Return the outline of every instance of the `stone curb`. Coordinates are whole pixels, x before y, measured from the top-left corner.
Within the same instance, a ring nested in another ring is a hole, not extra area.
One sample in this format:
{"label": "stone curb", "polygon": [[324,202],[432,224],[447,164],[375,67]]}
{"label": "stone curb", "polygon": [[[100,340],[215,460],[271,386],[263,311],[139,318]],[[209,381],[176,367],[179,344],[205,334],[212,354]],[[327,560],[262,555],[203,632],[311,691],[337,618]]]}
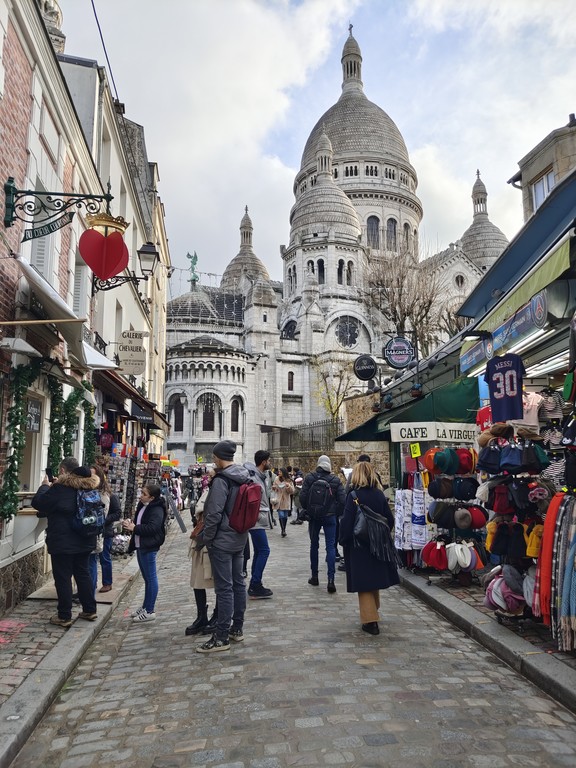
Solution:
{"label": "stone curb", "polygon": [[117,604],[131,586],[135,577],[139,572],[137,561],[134,556],[125,566],[122,571],[130,576],[112,604],[98,604],[98,619],[92,623],[79,620],[63,633],[62,637],[36,668],[0,708],[0,768],[8,768],[36,727],[52,703],[74,669],[108,621]]}
{"label": "stone curb", "polygon": [[495,620],[472,607],[433,584],[428,584],[421,576],[402,570],[400,572],[401,584],[430,607],[479,643],[550,696],[573,712],[576,712],[576,672],[561,661],[511,632]]}

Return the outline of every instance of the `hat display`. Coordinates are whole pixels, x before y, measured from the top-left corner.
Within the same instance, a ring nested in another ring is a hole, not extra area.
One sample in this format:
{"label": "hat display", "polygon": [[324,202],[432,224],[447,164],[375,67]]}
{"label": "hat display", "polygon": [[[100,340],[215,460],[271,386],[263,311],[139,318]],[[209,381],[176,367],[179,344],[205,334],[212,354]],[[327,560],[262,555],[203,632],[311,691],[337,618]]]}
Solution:
{"label": "hat display", "polygon": [[228,461],[233,461],[237,446],[235,442],[231,440],[224,440],[217,443],[214,447],[212,452],[214,456],[223,460]]}
{"label": "hat display", "polygon": [[448,563],[446,551],[446,548],[443,542],[435,541],[431,541],[426,544],[422,551],[422,559],[428,566],[440,571],[445,571],[448,567]]}
{"label": "hat display", "polygon": [[440,528],[454,528],[454,514],[455,508],[453,504],[441,501],[436,501],[431,504],[428,511],[429,519]]}
{"label": "hat display", "polygon": [[486,524],[488,520],[488,512],[481,507],[477,505],[467,507],[471,517],[471,523],[470,527],[475,530],[483,528]]}
{"label": "hat display", "polygon": [[477,441],[480,448],[486,447],[490,441],[494,439],[494,435],[491,433],[490,429],[486,429],[477,436]]}
{"label": "hat display", "polygon": [[495,422],[490,428],[490,432],[493,437],[497,437],[505,439],[510,439],[514,434],[514,430],[513,426],[509,425],[505,422]]}
{"label": "hat display", "polygon": [[440,477],[441,478],[436,478],[429,483],[428,488],[428,494],[435,499],[442,499],[451,498],[453,495],[453,482],[450,478]]}
{"label": "hat display", "polygon": [[517,436],[525,440],[542,441],[545,439],[537,432],[533,430],[528,427],[519,427],[517,430]]}
{"label": "hat display", "polygon": [[460,507],[455,510],[454,515],[454,522],[456,527],[463,530],[471,528],[472,524],[472,517],[468,509]]}
{"label": "hat display", "polygon": [[459,500],[468,501],[476,497],[476,493],[479,483],[474,477],[458,477],[454,479],[453,486],[454,497]]}
{"label": "hat display", "polygon": [[526,556],[532,558],[538,558],[540,554],[544,526],[540,524],[535,524],[528,537],[528,542],[526,548]]}
{"label": "hat display", "polygon": [[458,472],[459,460],[457,453],[453,448],[445,448],[445,449],[435,454],[433,459],[435,468],[443,474],[454,475]]}
{"label": "hat display", "polygon": [[439,471],[436,467],[434,463],[434,456],[443,450],[439,447],[434,447],[426,451],[422,459],[424,466],[429,472],[434,473],[438,473]]}
{"label": "hat display", "polygon": [[468,566],[461,567],[464,572],[470,572],[476,570],[478,566],[478,556],[476,551],[473,547],[469,547],[470,554],[471,558],[470,563]]}

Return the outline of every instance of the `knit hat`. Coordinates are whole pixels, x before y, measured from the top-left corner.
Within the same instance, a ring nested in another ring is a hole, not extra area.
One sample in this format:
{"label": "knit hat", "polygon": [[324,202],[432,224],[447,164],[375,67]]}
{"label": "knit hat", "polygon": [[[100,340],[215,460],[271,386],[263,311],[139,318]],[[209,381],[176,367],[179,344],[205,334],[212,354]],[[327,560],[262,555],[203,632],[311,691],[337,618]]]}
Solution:
{"label": "knit hat", "polygon": [[461,568],[465,572],[470,572],[476,570],[478,566],[478,557],[474,547],[468,547],[470,552],[471,559],[469,565]]}
{"label": "knit hat", "polygon": [[481,507],[477,505],[467,507],[471,517],[471,523],[470,527],[475,530],[483,528],[486,524],[488,520],[488,513]]}
{"label": "knit hat", "polygon": [[440,477],[442,478],[437,478],[431,481],[428,486],[428,494],[436,499],[440,499],[451,498],[453,495],[453,482],[450,478]]}
{"label": "knit hat", "polygon": [[495,521],[489,521],[486,526],[486,530],[487,534],[485,542],[485,547],[488,552],[492,552],[492,547],[498,525]]}
{"label": "knit hat", "polygon": [[445,543],[438,541],[431,541],[426,544],[422,551],[422,559],[428,566],[440,571],[443,571],[447,569],[448,565]]}
{"label": "knit hat", "polygon": [[498,523],[490,548],[490,553],[503,556],[508,554],[509,543],[510,539],[510,528],[508,523]]}
{"label": "knit hat", "polygon": [[456,477],[453,482],[453,492],[456,499],[464,501],[468,501],[475,498],[478,485],[478,481],[473,477]]}
{"label": "knit hat", "polygon": [[527,543],[527,538],[525,535],[525,527],[520,523],[513,523],[510,527],[510,540],[507,554],[512,558],[521,558],[526,557]]}
{"label": "knit hat", "polygon": [[501,586],[501,593],[507,607],[507,611],[516,614],[523,613],[525,602],[522,588],[518,594],[508,585],[505,578],[501,579],[504,582]]}
{"label": "knit hat", "polygon": [[460,507],[455,510],[454,515],[454,523],[456,527],[463,530],[466,529],[471,528],[472,520],[471,515],[467,508]]}
{"label": "knit hat", "polygon": [[365,454],[362,454],[358,457],[357,462],[366,462],[370,463],[371,460],[369,455]]}
{"label": "knit hat", "polygon": [[434,455],[434,464],[437,470],[444,474],[453,475],[457,473],[459,465],[459,460],[455,450],[451,448],[447,448],[439,452]]}
{"label": "knit hat", "polygon": [[525,440],[542,441],[545,439],[537,432],[533,430],[528,427],[519,427],[517,431],[517,436]]}
{"label": "knit hat", "polygon": [[79,466],[72,470],[70,474],[83,478],[87,478],[91,477],[91,471],[89,467],[85,466]]}
{"label": "knit hat", "polygon": [[534,525],[528,537],[528,541],[526,549],[526,556],[532,558],[538,558],[540,554],[544,525],[538,524]]}
{"label": "knit hat", "polygon": [[437,500],[430,505],[428,513],[430,520],[440,528],[454,528],[454,513],[455,507],[451,504]]}
{"label": "knit hat", "polygon": [[505,581],[509,588],[515,593],[522,594],[522,587],[523,577],[516,567],[509,564],[504,564],[502,567],[502,574]]}
{"label": "knit hat", "polygon": [[327,471],[331,473],[332,469],[331,461],[329,457],[325,455],[321,455],[317,462],[317,466]]}
{"label": "knit hat", "polygon": [[231,440],[224,440],[217,443],[214,447],[212,452],[214,456],[226,461],[233,461],[237,446],[235,442]]}

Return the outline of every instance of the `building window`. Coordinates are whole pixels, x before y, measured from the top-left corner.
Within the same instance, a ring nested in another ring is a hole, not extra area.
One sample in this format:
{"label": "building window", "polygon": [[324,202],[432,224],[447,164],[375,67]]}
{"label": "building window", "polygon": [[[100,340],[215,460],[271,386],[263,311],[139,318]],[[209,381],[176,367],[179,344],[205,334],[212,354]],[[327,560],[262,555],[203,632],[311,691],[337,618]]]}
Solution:
{"label": "building window", "polygon": [[555,185],[554,171],[548,171],[538,179],[531,185],[532,190],[533,206],[534,211],[538,209],[553,189]]}
{"label": "building window", "polygon": [[338,178],[338,170],[337,168],[333,168],[333,178],[336,179]]}
{"label": "building window", "polygon": [[339,285],[343,285],[344,283],[344,270],[345,264],[344,260],[339,260],[338,265],[337,277],[337,281]]}
{"label": "building window", "polygon": [[267,314],[265,313],[263,313],[263,322],[266,323],[267,321]]}
{"label": "building window", "polygon": [[313,274],[315,273],[315,268],[314,261],[310,260],[307,263],[307,270]]}
{"label": "building window", "polygon": [[405,253],[410,253],[410,238],[411,232],[409,223],[405,223],[403,227],[403,248]]}
{"label": "building window", "polygon": [[392,251],[396,251],[397,247],[396,231],[397,231],[397,221],[391,218],[387,220],[386,237],[386,246],[387,250]]}
{"label": "building window", "polygon": [[173,408],[174,432],[183,432],[184,412],[184,406],[179,396],[174,402]]}
{"label": "building window", "polygon": [[324,261],[323,259],[319,259],[317,264],[318,270],[318,283],[321,284],[325,284],[325,268]]}
{"label": "building window", "polygon": [[380,246],[379,238],[380,228],[380,219],[376,216],[369,216],[367,220],[367,246],[373,248],[378,249]]}
{"label": "building window", "polygon": [[288,391],[290,392],[294,391],[294,374],[292,371],[288,371]]}
{"label": "building window", "polygon": [[231,404],[231,432],[238,432],[239,428],[240,418],[239,420],[240,412],[240,404],[238,399],[234,399]]}
{"label": "building window", "polygon": [[198,403],[198,408],[202,415],[202,430],[206,432],[214,432],[216,425],[216,413],[221,411],[221,403],[219,397],[211,393],[206,393],[200,397]]}
{"label": "building window", "polygon": [[462,274],[458,274],[455,278],[455,283],[458,288],[461,289],[463,288],[465,282],[465,278]]}
{"label": "building window", "polygon": [[287,322],[282,331],[281,336],[282,339],[294,339],[296,330],[296,321],[291,320]]}
{"label": "building window", "polygon": [[360,330],[359,324],[357,320],[348,316],[344,316],[339,321],[336,327],[336,337],[340,345],[345,348],[349,348],[354,347],[357,343]]}
{"label": "building window", "polygon": [[350,261],[347,263],[346,276],[346,283],[347,287],[352,285],[353,277],[353,263],[354,262]]}

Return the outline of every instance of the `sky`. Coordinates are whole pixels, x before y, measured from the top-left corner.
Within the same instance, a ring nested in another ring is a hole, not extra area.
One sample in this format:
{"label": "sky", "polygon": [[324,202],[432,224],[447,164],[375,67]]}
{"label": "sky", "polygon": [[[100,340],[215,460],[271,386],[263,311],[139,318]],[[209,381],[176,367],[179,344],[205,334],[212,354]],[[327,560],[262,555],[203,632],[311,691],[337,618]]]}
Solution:
{"label": "sky", "polygon": [[283,279],[280,245],[289,243],[289,213],[294,201],[292,188],[306,140],[321,115],[339,99],[342,84],[341,55],[350,22],[363,56],[362,73],[365,94],[394,120],[404,138],[419,181],[417,193],[425,210],[419,236],[424,255],[431,255],[458,239],[472,222],[471,190],[478,169],[487,188],[489,218],[511,239],[522,225],[521,192],[506,183],[518,170],[517,162],[550,132],[567,124],[570,112],[576,112],[572,0],[369,0],[60,0],[67,54],[106,62],[94,14],[96,8],[118,97],[125,105],[127,118],[144,125],[149,160],[157,162],[174,274],[170,288],[174,297],[188,290],[186,253],[197,253],[201,283],[214,286],[240,247],[239,225],[246,205],[254,226],[253,247],[275,281]]}

